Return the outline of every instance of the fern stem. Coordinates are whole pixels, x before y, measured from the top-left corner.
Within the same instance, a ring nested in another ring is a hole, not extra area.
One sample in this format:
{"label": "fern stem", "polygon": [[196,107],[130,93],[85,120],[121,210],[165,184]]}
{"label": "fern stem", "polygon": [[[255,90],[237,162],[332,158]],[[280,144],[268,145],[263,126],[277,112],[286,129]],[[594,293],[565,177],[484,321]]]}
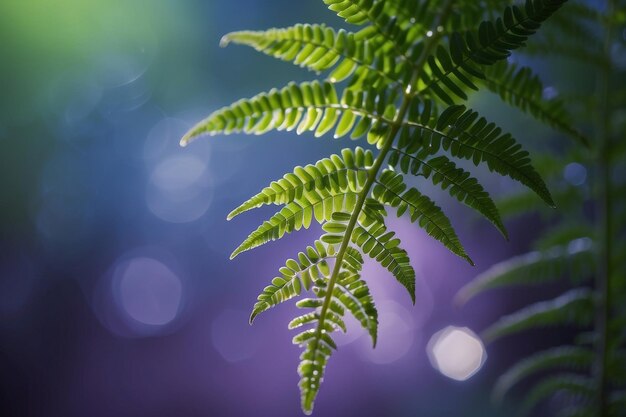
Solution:
{"label": "fern stem", "polygon": [[[369,170],[368,178],[361,191],[349,221],[339,250],[336,256],[335,263],[331,276],[329,280],[316,331],[319,338],[324,327],[324,323],[332,298],[333,291],[337,281],[345,253],[351,239],[352,234],[363,206],[372,186],[375,182],[379,171],[386,158],[387,154],[392,147],[396,135],[402,126],[410,105],[413,94],[410,88],[417,80],[420,72],[416,70],[413,73],[410,81],[408,85],[408,89],[404,91],[402,102],[386,136],[383,146],[373,165]],[[414,68],[418,69],[423,67],[432,50],[437,44],[442,34],[434,30],[434,36],[426,40],[424,50],[415,64]],[[449,14],[454,0],[447,0],[444,4],[442,11],[433,27],[436,28],[442,25]]]}
{"label": "fern stem", "polygon": [[[597,108],[596,135],[598,145],[597,166],[599,177],[599,192],[597,204],[597,221],[599,245],[596,278],[596,316],[595,321],[597,338],[594,371],[597,413],[598,417],[605,417],[609,415],[608,387],[608,322],[610,318],[610,288],[612,243],[611,238],[612,223],[610,206],[611,202],[610,131],[611,106],[610,101],[611,61],[611,48],[613,33],[613,19],[607,19],[605,29],[603,55],[608,61],[597,74],[596,89],[598,104]],[[612,16],[615,10],[615,0],[607,0],[606,16]]]}

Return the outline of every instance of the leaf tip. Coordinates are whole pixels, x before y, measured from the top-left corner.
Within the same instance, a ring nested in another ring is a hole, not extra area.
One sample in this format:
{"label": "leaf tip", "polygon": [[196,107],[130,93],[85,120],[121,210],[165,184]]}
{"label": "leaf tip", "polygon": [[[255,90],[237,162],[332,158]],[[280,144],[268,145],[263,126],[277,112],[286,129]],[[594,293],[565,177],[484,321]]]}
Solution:
{"label": "leaf tip", "polygon": [[506,241],[508,242],[510,239],[508,232],[506,228],[502,222],[501,219],[498,219],[498,221],[493,223],[497,229]]}
{"label": "leaf tip", "polygon": [[230,44],[231,40],[230,34],[223,35],[219,42],[219,46],[223,48],[228,46]]}
{"label": "leaf tip", "polygon": [[543,198],[546,203],[550,208],[555,209],[557,208],[555,201],[554,201],[550,192],[546,190],[546,194]]}
{"label": "leaf tip", "polygon": [[197,130],[197,126],[190,130],[180,139],[179,144],[181,147],[185,147],[199,135],[198,131]]}

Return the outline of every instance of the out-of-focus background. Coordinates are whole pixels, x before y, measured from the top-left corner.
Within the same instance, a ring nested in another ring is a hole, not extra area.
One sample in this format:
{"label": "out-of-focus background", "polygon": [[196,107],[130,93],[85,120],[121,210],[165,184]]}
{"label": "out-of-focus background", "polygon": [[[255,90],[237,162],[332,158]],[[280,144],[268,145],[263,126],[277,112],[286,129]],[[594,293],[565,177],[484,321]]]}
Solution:
{"label": "out-of-focus background", "polygon": [[[178,138],[195,122],[222,105],[289,82],[313,79],[316,75],[241,47],[218,48],[220,36],[230,31],[285,26],[300,22],[324,22],[340,28],[344,23],[319,1],[257,0],[108,0],[34,0],[0,2],[0,385],[0,408],[3,416],[163,416],[300,416],[296,369],[299,353],[286,326],[296,310],[289,302],[264,314],[250,327],[247,318],[256,297],[283,263],[320,235],[316,227],[229,260],[230,251],[272,211],[258,210],[227,223],[225,216],[237,204],[289,170],[339,151],[346,142],[276,132],[260,137],[229,136],[199,140],[186,148],[178,147]],[[479,332],[501,312],[525,304],[524,296],[505,291],[477,299],[461,310],[451,306],[455,290],[496,261],[523,251],[536,230],[537,218],[522,218],[507,224],[512,240],[506,243],[492,227],[436,189],[428,190],[448,213],[477,266],[473,268],[446,251],[416,226],[399,219],[394,222],[419,274],[416,306],[394,279],[376,265],[368,262],[365,275],[378,303],[381,324],[378,347],[373,351],[366,336],[354,325],[332,358],[316,405],[315,416],[491,416],[508,414],[491,408],[488,394],[496,374],[515,357],[561,336],[548,331],[534,339],[515,338],[489,347],[485,366],[466,382],[451,380],[432,367],[428,354],[430,337],[451,325]],[[548,144],[553,133],[500,106],[491,95],[474,96],[471,104],[521,136],[543,136]],[[496,196],[515,186],[482,170],[474,171]]]}

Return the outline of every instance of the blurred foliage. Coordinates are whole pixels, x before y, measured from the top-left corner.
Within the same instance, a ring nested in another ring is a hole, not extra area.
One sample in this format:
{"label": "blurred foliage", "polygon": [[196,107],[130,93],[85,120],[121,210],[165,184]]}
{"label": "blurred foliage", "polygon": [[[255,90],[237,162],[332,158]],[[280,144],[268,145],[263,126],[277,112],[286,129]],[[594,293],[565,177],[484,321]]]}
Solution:
{"label": "blurred foliage", "polygon": [[[556,48],[529,48],[531,53],[543,56],[547,52],[557,57],[585,66],[595,79],[585,78],[564,95],[571,96],[570,107],[577,109],[579,123],[593,139],[591,148],[561,144],[560,155],[547,156],[539,165],[539,170],[547,177],[560,210],[550,211],[543,209],[534,196],[527,192],[513,193],[500,202],[506,216],[518,216],[537,209],[548,226],[534,244],[536,251],[501,262],[479,276],[458,293],[458,301],[463,303],[489,289],[543,284],[549,293],[548,284],[560,281],[566,292],[553,299],[537,302],[501,318],[483,333],[490,341],[531,329],[561,326],[576,329],[569,344],[546,349],[521,360],[501,375],[494,391],[494,398],[500,403],[508,392],[526,379],[534,377],[536,382],[522,403],[519,414],[531,414],[539,404],[559,394],[562,404],[559,416],[624,416],[626,350],[623,324],[626,319],[623,306],[626,294],[623,282],[626,256],[623,189],[625,156],[623,136],[626,128],[623,118],[626,64],[623,59],[626,48],[626,35],[623,17],[625,4],[619,1],[609,0],[603,9],[596,9],[582,1],[568,6],[542,34],[548,40],[561,39]],[[593,87],[596,94],[586,95]]]}

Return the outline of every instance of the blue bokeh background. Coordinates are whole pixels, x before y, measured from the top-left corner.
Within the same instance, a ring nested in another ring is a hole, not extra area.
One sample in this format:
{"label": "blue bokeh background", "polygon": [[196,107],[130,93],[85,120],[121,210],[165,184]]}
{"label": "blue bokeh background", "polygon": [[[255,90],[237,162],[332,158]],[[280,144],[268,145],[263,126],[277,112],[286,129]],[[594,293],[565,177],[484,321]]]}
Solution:
{"label": "blue bokeh background", "polygon": [[[324,22],[339,28],[343,23],[319,1],[255,0],[3,1],[0,5],[0,281],[0,408],[9,416],[300,416],[296,368],[300,352],[286,327],[296,310],[288,303],[261,316],[251,328],[246,320],[257,295],[285,262],[320,235],[317,226],[228,261],[231,250],[272,211],[263,208],[229,222],[224,219],[232,208],[295,166],[311,163],[354,143],[277,132],[261,137],[230,136],[199,140],[186,148],[178,147],[178,138],[195,122],[222,105],[287,82],[314,79],[314,74],[239,47],[219,48],[219,38],[228,31],[286,26],[298,22]],[[500,416],[489,403],[489,390],[497,373],[517,355],[532,350],[537,341],[519,338],[492,345],[484,369],[466,383],[448,380],[430,366],[425,347],[432,334],[448,325],[467,326],[479,332],[499,313],[523,305],[524,297],[506,292],[479,298],[460,311],[450,301],[458,288],[494,262],[524,250],[535,231],[525,218],[507,223],[513,241],[505,242],[491,226],[438,190],[420,183],[446,210],[478,267],[472,268],[441,247],[418,228],[401,219],[392,221],[419,272],[416,306],[385,271],[368,261],[365,274],[381,310],[380,346],[373,352],[364,334],[355,325],[333,356],[316,405],[315,416]],[[495,107],[495,97],[483,95],[472,98],[472,104],[511,130],[530,136],[553,136],[522,115]],[[497,196],[516,186],[482,170],[473,171]],[[546,331],[540,342],[547,343],[561,336]]]}

